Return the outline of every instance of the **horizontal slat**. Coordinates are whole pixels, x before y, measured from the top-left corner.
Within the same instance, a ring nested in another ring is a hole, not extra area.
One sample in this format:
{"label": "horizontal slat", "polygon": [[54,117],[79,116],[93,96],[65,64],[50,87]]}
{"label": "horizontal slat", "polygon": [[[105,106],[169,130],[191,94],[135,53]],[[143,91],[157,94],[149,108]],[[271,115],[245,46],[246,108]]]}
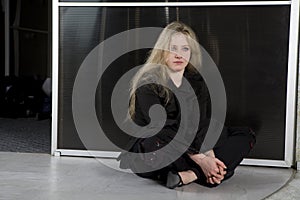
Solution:
{"label": "horizontal slat", "polygon": [[104,2],[91,2],[87,3],[81,2],[61,2],[57,4],[60,6],[89,6],[93,6],[114,7],[135,7],[152,6],[150,7],[157,6],[241,6],[246,5],[244,6],[255,5],[291,5],[291,1],[235,1],[231,2],[150,2],[134,2],[136,3],[130,2],[116,3],[110,2],[112,3]]}
{"label": "horizontal slat", "polygon": [[[106,151],[97,151],[77,150],[71,150],[61,149],[57,149],[57,153],[58,151],[61,156],[78,156],[89,157],[106,158],[110,158],[114,159],[118,157],[120,154],[120,152]],[[242,165],[262,166],[266,166],[283,167],[291,167],[285,161],[275,160],[254,159],[244,159],[241,164]]]}

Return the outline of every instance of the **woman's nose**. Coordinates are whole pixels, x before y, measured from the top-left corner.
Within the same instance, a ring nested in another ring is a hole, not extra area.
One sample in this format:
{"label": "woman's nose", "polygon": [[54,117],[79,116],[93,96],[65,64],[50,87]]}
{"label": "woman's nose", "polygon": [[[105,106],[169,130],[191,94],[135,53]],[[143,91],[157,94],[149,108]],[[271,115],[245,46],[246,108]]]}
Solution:
{"label": "woman's nose", "polygon": [[177,53],[175,54],[175,58],[182,58],[182,56]]}

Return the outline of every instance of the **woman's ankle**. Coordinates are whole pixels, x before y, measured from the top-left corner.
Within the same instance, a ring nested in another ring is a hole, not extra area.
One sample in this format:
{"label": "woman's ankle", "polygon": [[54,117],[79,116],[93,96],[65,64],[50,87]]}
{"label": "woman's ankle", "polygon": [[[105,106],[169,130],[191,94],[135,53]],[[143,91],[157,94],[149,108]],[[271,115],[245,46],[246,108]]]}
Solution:
{"label": "woman's ankle", "polygon": [[196,174],[191,170],[187,170],[189,171],[185,171],[179,172],[179,176],[181,177],[183,184],[188,184],[195,181],[196,179],[197,181],[197,177]]}

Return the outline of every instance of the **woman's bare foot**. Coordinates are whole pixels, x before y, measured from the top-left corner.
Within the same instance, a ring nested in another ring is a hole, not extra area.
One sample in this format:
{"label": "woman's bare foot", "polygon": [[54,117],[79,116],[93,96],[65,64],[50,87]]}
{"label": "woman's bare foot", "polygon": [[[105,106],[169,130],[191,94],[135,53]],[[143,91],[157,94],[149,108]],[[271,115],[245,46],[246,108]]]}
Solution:
{"label": "woman's bare foot", "polygon": [[196,175],[192,170],[187,170],[189,171],[183,171],[178,173],[180,176],[183,183],[184,184],[188,184],[196,180],[197,180],[197,176]]}

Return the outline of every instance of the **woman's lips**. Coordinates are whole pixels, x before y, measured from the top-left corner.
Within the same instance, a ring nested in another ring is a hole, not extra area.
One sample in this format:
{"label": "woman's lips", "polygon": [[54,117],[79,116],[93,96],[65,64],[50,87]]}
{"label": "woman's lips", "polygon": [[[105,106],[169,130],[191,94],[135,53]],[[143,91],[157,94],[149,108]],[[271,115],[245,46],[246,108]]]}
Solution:
{"label": "woman's lips", "polygon": [[173,63],[178,64],[182,64],[184,62],[180,61],[176,61]]}

